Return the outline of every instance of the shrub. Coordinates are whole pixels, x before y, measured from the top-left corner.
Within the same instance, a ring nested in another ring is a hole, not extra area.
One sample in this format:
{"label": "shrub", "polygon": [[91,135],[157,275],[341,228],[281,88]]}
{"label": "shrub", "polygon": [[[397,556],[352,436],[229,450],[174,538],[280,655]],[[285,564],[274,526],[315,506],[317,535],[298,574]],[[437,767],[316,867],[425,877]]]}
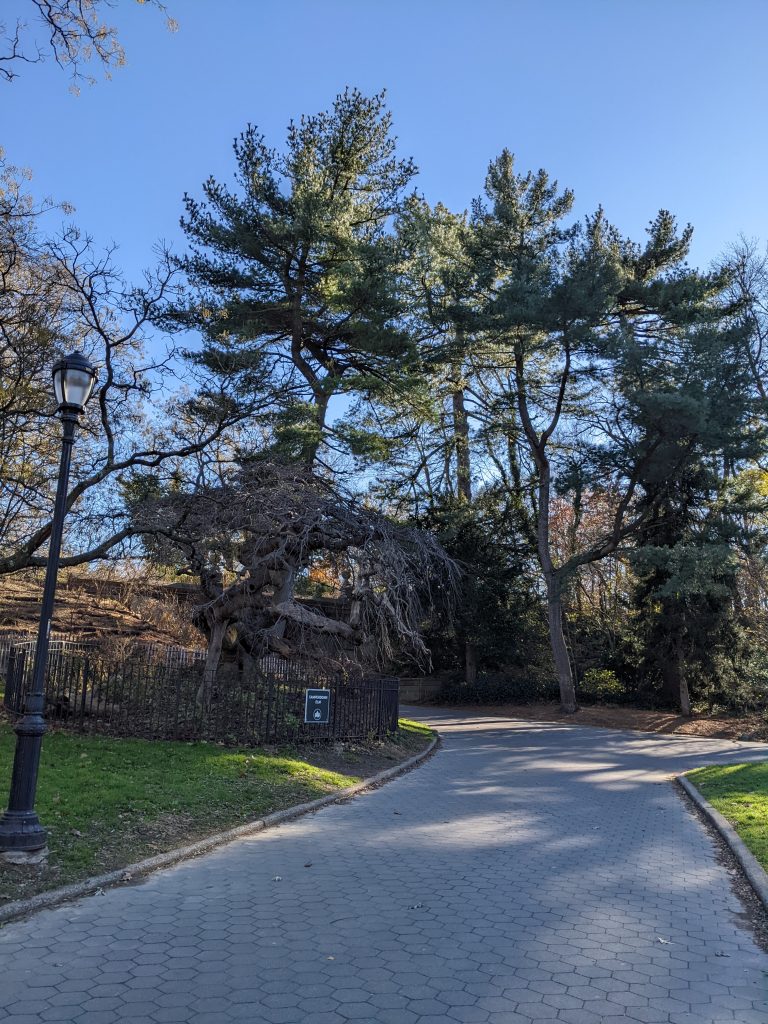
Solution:
{"label": "shrub", "polygon": [[624,703],[630,700],[630,696],[624,686],[613,671],[608,669],[589,669],[584,675],[578,687],[578,697],[586,702],[605,703]]}

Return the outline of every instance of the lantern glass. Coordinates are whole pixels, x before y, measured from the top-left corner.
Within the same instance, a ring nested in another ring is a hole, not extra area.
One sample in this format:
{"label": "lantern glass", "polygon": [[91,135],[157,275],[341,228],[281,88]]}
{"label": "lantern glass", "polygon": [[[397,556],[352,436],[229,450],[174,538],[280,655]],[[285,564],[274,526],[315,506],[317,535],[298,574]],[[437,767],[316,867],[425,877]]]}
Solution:
{"label": "lantern glass", "polygon": [[57,363],[53,370],[53,380],[55,396],[59,406],[66,406],[75,407],[82,411],[91,395],[96,379],[96,372],[81,353],[73,353]]}
{"label": "lantern glass", "polygon": [[61,406],[65,402],[64,395],[63,382],[64,372],[63,368],[58,368],[54,370],[53,377],[54,389],[57,406]]}

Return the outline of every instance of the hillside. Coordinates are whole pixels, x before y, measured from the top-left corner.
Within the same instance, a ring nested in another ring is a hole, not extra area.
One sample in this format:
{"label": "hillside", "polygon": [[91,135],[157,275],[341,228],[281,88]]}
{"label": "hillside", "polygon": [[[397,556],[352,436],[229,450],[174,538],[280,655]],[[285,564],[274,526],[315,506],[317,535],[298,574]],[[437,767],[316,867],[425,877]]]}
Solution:
{"label": "hillside", "polygon": [[[191,625],[191,608],[197,599],[196,587],[126,582],[86,577],[63,571],[59,578],[52,629],[56,632],[68,634],[81,639],[95,640],[114,638],[152,643],[177,644],[187,647],[198,647],[204,644],[203,636]],[[42,573],[24,573],[4,578],[0,594],[0,632],[33,633],[38,628],[43,586]]]}

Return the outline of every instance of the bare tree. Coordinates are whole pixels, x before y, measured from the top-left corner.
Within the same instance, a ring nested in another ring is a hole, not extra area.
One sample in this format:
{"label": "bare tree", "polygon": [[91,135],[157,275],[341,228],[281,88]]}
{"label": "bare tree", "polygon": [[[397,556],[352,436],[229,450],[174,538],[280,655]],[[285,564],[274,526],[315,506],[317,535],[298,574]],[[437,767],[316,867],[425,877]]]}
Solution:
{"label": "bare tree", "polygon": [[175,350],[149,332],[151,320],[176,286],[168,252],[158,251],[156,264],[139,287],[127,285],[113,263],[113,251],[98,253],[90,239],[71,227],[52,240],[40,239],[35,226],[40,210],[23,191],[23,179],[9,167],[0,165],[4,178],[0,199],[0,522],[0,575],[45,564],[53,493],[57,476],[60,429],[51,393],[50,366],[62,348],[83,347],[100,368],[98,385],[79,436],[68,506],[68,540],[63,565],[81,564],[106,555],[137,532],[129,520],[125,497],[147,484],[148,474],[175,470],[181,461],[198,456],[253,411],[240,402],[237,409],[221,385],[212,386],[194,367],[184,367],[186,393],[178,388],[181,363]]}
{"label": "bare tree", "polygon": [[[125,65],[125,54],[115,27],[108,24],[104,19],[105,12],[117,6],[116,0],[26,0],[35,22],[31,25],[22,18],[17,18],[12,26],[0,21],[0,79],[10,82],[19,76],[21,65],[42,63],[51,56],[60,67],[70,71],[75,92],[80,82],[91,84],[96,80],[82,70],[86,65],[101,64],[108,78],[112,69]],[[171,32],[178,28],[176,21],[168,15],[166,5],[160,0],[135,0],[142,6],[154,7],[166,15],[166,24]]]}

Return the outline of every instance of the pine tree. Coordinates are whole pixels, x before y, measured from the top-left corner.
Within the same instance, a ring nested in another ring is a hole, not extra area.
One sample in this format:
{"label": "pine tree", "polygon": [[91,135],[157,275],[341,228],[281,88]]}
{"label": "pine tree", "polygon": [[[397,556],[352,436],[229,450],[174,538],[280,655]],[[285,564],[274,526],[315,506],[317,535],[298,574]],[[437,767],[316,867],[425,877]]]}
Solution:
{"label": "pine tree", "polygon": [[[205,343],[195,358],[215,373],[237,381],[245,400],[270,382],[263,400],[277,451],[310,467],[316,464],[324,446],[349,442],[342,429],[331,428],[330,402],[336,394],[374,394],[409,354],[409,335],[400,324],[397,291],[397,252],[389,229],[415,171],[412,161],[398,159],[383,94],[368,98],[349,88],[335,99],[332,109],[290,124],[283,152],[271,149],[252,125],[234,142],[238,188],[233,190],[211,178],[203,185],[204,201],[185,196],[186,215],[181,222],[190,244],[190,252],[180,262],[192,288],[192,300],[171,312],[178,325],[200,329]],[[364,431],[352,439],[359,446],[365,443]]]}
{"label": "pine tree", "polygon": [[[562,225],[572,206],[572,193],[560,191],[545,173],[516,175],[512,156],[506,152],[491,165],[486,184],[486,200],[475,205],[478,278],[486,290],[481,324],[497,345],[496,366],[505,358],[509,373],[490,375],[486,403],[495,410],[514,409],[518,417],[531,519],[535,529],[535,548],[546,591],[551,643],[564,711],[576,711],[575,687],[563,629],[563,596],[569,580],[580,567],[614,553],[639,534],[655,514],[662,497],[653,482],[674,479],[696,460],[735,452],[745,428],[744,383],[737,360],[739,327],[732,325],[722,297],[726,282],[721,275],[700,275],[685,265],[692,229],[678,233],[674,218],[663,210],[650,225],[645,246],[623,239],[599,211],[581,227]],[[556,560],[550,528],[554,487],[566,495],[572,487],[610,501],[615,512],[604,536],[583,545],[562,562]]]}
{"label": "pine tree", "polygon": [[[673,354],[666,350],[647,362],[643,375],[653,372],[653,392],[631,371],[632,383],[623,381],[644,431],[653,432],[659,442],[652,459],[639,472],[644,494],[638,508],[649,510],[630,557],[638,579],[635,600],[644,652],[640,667],[640,686],[659,690],[665,702],[678,706],[685,716],[691,713],[692,680],[701,693],[703,681],[727,673],[726,662],[736,657],[743,642],[736,612],[738,573],[737,544],[743,531],[743,514],[752,496],[730,488],[722,467],[740,466],[760,453],[763,432],[754,428],[749,369],[740,357],[743,339],[741,331],[713,330],[711,324],[689,332]],[[654,423],[665,423],[663,436]]]}

